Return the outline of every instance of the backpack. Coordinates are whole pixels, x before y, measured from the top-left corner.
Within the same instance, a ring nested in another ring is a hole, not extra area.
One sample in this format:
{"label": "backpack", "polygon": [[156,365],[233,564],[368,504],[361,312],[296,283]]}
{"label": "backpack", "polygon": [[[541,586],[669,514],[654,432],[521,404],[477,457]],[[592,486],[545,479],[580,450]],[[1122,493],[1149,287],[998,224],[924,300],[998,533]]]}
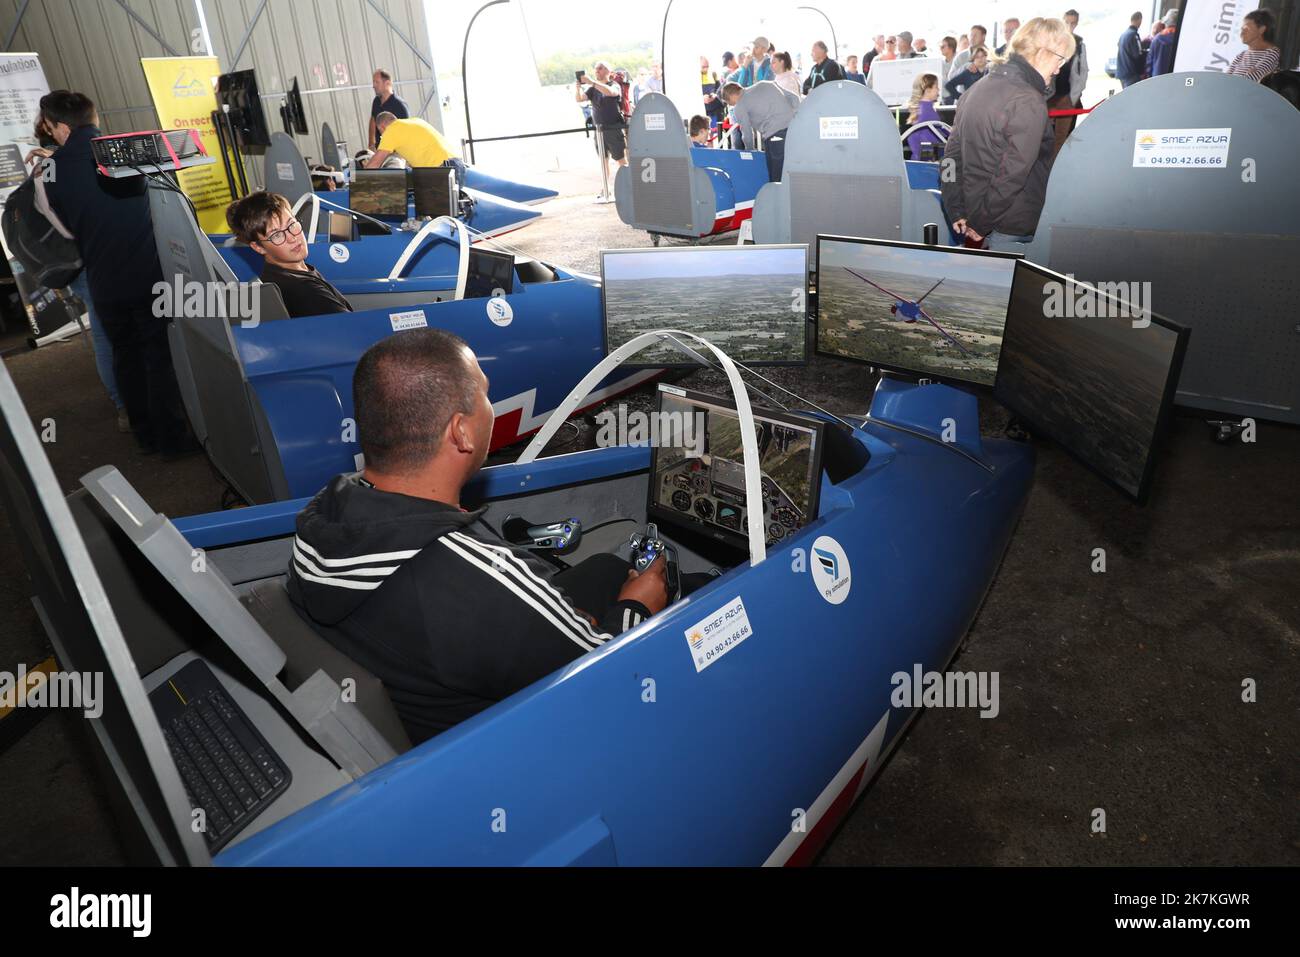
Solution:
{"label": "backpack", "polygon": [[39,286],[51,289],[64,289],[81,274],[83,265],[77,245],[70,231],[63,225],[50,205],[44,186],[44,171],[47,165],[43,163],[33,169],[32,173],[7,199],[0,223],[9,251]]}
{"label": "backpack", "polygon": [[618,85],[620,91],[619,106],[623,121],[627,122],[632,113],[629,94],[630,82],[626,71],[621,69],[613,72],[612,77]]}

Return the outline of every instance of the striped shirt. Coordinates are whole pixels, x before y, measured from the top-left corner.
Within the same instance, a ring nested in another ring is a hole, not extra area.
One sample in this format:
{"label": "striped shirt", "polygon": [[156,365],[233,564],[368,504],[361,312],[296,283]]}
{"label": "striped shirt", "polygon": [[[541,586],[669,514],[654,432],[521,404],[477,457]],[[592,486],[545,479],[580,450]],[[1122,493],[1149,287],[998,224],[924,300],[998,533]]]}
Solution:
{"label": "striped shirt", "polygon": [[1227,71],[1227,75],[1238,75],[1247,77],[1255,82],[1259,82],[1266,76],[1276,71],[1280,64],[1280,55],[1277,47],[1269,47],[1261,50],[1246,49],[1233,60]]}

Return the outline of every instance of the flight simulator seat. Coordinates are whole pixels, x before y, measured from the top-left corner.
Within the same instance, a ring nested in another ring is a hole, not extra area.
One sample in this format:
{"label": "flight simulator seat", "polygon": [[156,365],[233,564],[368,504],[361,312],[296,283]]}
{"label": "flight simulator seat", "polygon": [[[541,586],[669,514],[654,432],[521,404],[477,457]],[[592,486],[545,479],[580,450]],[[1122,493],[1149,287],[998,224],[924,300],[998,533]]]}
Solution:
{"label": "flight simulator seat", "polygon": [[1300,423],[1300,342],[1294,308],[1300,297],[1300,226],[1300,191],[1295,182],[1295,161],[1300,152],[1300,112],[1271,90],[1242,77],[1202,72],[1161,75],[1135,85],[1102,102],[1067,140],[1053,165],[1035,238],[1024,250],[1027,259],[1090,284],[1117,284],[1128,294],[1145,292],[1144,307],[1193,331],[1177,388],[1176,403],[1191,408],[1295,424]]}
{"label": "flight simulator seat", "polygon": [[289,319],[279,288],[259,281],[243,285],[201,230],[185,200],[173,191],[155,186],[148,191],[163,276],[176,277],[190,288],[221,290],[224,307],[213,314],[175,316],[168,329],[169,343],[183,404],[194,431],[215,467],[238,493],[249,502],[266,502],[290,497],[270,423],[245,374],[231,328],[239,320],[235,300],[251,293],[258,322],[266,323]]}
{"label": "flight simulator seat", "polygon": [[[760,244],[807,243],[810,247],[810,267],[815,271],[816,239],[818,233],[922,243],[926,223],[947,224],[938,189],[912,189],[899,142],[899,130],[893,115],[876,93],[853,81],[836,81],[819,86],[802,102],[787,132],[782,181],[766,184],[758,193],[753,212],[753,239]],[[940,235],[951,235],[945,226]]]}
{"label": "flight simulator seat", "polygon": [[694,148],[673,102],[661,93],[650,93],[641,99],[628,127],[628,166],[618,168],[614,183],[615,205],[621,220],[629,226],[658,234],[697,238],[736,228],[739,220],[748,218],[758,189],[767,181],[766,161],[762,152]]}
{"label": "flight simulator seat", "polygon": [[[314,191],[310,169],[292,137],[282,132],[272,132],[271,143],[264,156],[264,179],[266,191],[282,194],[292,205],[305,194]],[[323,163],[337,166],[337,158],[324,158]]]}

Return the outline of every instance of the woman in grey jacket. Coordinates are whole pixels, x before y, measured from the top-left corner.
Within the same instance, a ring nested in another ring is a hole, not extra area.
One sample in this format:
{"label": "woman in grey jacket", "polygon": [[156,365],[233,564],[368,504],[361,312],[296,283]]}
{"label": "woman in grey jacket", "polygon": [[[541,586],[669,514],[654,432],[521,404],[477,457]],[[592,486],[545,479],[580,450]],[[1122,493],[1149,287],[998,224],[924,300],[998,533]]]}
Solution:
{"label": "woman in grey jacket", "polygon": [[1006,61],[992,66],[986,77],[963,95],[946,149],[941,186],[944,205],[953,229],[971,245],[984,244],[996,249],[1014,249],[1013,243],[1028,242],[1037,228],[1053,156],[1054,129],[1047,112],[1046,94],[1050,81],[1075,52],[1075,41],[1068,27],[1060,19],[1034,18],[1022,26],[1008,44]]}

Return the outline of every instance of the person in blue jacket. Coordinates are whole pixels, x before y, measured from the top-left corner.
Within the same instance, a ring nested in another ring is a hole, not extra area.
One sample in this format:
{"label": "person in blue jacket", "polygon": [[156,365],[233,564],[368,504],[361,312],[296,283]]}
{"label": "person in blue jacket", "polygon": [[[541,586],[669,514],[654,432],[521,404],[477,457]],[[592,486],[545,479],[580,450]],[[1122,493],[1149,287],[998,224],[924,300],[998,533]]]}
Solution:
{"label": "person in blue jacket", "polygon": [[1176,41],[1178,10],[1169,10],[1164,15],[1165,31],[1152,40],[1147,61],[1148,76],[1153,77],[1173,72],[1174,66],[1174,49]]}
{"label": "person in blue jacket", "polygon": [[955,102],[980,79],[987,73],[988,61],[988,49],[982,45],[971,47],[971,58],[962,70],[953,72],[944,88],[950,102]]}
{"label": "person in blue jacket", "polygon": [[1122,87],[1126,88],[1142,78],[1145,62],[1139,30],[1143,19],[1142,12],[1136,12],[1131,16],[1130,25],[1118,40],[1116,71],[1116,78],[1120,80]]}

